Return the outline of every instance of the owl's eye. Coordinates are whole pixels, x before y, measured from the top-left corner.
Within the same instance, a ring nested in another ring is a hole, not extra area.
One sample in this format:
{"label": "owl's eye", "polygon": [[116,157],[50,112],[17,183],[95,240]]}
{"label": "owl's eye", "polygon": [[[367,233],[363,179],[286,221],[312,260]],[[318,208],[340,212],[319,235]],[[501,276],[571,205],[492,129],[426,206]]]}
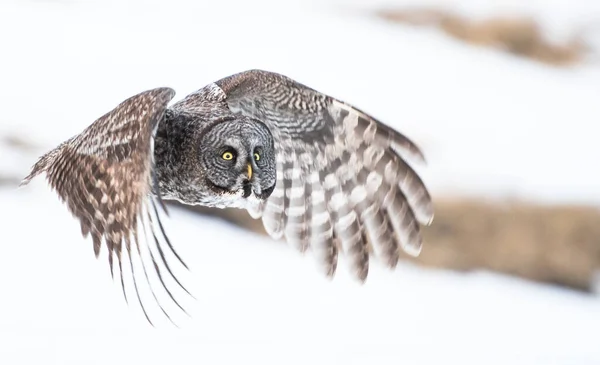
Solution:
{"label": "owl's eye", "polygon": [[223,159],[229,161],[233,159],[234,157],[233,153],[229,151],[227,151],[223,153],[222,156]]}
{"label": "owl's eye", "polygon": [[257,161],[261,160],[260,159],[260,155],[258,153],[254,153],[254,159]]}

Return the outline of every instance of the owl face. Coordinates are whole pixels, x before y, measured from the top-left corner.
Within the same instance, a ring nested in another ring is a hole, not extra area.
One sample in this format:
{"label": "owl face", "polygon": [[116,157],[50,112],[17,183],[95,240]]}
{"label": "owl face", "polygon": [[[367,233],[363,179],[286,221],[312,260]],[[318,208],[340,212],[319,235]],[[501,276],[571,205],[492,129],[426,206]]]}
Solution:
{"label": "owl face", "polygon": [[259,121],[244,117],[227,118],[217,122],[204,134],[199,142],[199,159],[203,169],[206,173],[204,177],[207,187],[216,195],[214,205],[220,206],[245,208],[249,204],[254,204],[258,201],[266,200],[274,190],[276,179],[276,168],[274,144],[273,138],[267,126]]}

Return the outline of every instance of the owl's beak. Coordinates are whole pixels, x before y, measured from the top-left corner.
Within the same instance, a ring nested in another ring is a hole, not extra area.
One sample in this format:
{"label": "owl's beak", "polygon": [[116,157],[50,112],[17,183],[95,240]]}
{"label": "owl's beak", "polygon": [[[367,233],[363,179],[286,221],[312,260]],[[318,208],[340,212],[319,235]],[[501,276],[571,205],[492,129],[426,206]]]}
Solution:
{"label": "owl's beak", "polygon": [[248,175],[248,179],[251,180],[252,178],[252,173],[253,173],[251,164],[249,162],[247,166]]}

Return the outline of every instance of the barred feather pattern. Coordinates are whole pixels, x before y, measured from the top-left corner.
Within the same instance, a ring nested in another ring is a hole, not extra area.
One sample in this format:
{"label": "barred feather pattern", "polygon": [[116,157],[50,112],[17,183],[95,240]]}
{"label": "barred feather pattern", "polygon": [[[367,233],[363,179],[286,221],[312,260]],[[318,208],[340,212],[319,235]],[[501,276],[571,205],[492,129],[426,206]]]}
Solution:
{"label": "barred feather pattern", "polygon": [[[95,257],[99,256],[102,244],[107,248],[111,275],[114,275],[113,265],[116,258],[120,281],[126,301],[127,299],[124,277],[123,257],[126,250],[135,292],[147,320],[152,322],[141,298],[133,258],[136,254],[140,257],[143,275],[161,312],[171,321],[168,312],[160,302],[149,280],[149,270],[153,271],[158,278],[163,289],[176,306],[185,311],[165,282],[165,269],[173,281],[189,294],[172,272],[163,245],[167,245],[170,252],[185,266],[173,248],[166,235],[158,214],[157,203],[161,203],[159,193],[156,198],[152,197],[153,135],[165,112],[167,104],[175,94],[170,88],[160,88],[141,93],[124,101],[113,110],[94,122],[80,134],[70,139],[45,155],[34,165],[30,174],[23,180],[22,185],[29,183],[38,174],[45,173],[48,182],[75,217],[79,219],[83,237],[91,235]],[[140,224],[146,231],[147,242],[140,242],[138,237]],[[143,251],[147,251],[151,259],[150,269],[142,259]]]}
{"label": "barred feather pattern", "polygon": [[273,134],[278,152],[276,188],[261,212],[253,212],[253,216],[261,216],[267,232],[276,239],[282,237],[302,252],[311,249],[328,277],[335,274],[340,250],[348,258],[353,275],[362,282],[368,277],[370,255],[374,253],[388,268],[396,267],[401,249],[414,257],[420,253],[422,243],[420,225],[429,225],[433,218],[433,206],[430,194],[420,177],[404,158],[410,158],[422,163],[426,160],[419,148],[408,138],[355,107],[316,91],[282,75],[253,69],[215,82],[226,94],[229,108],[234,112],[260,119],[269,125]]}

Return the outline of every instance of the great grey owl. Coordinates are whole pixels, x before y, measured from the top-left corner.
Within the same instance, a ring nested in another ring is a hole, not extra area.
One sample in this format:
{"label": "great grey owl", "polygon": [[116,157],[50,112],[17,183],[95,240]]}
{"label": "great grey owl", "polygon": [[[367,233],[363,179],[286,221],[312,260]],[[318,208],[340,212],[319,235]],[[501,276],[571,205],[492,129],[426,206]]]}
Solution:
{"label": "great grey owl", "polygon": [[[251,70],[230,76],[210,84],[169,107],[174,91],[169,88],[159,88],[143,92],[128,99],[94,122],[80,134],[66,141],[40,158],[22,185],[44,171],[48,182],[80,222],[83,236],[91,234],[96,258],[104,241],[106,246],[111,270],[116,257],[124,294],[122,251],[126,250],[137,297],[146,317],[150,321],[139,294],[132,257],[148,250],[154,271],[169,297],[183,310],[166,284],[163,269],[180,285],[166,259],[165,246],[185,266],[168,239],[159,218],[157,203],[164,208],[161,198],[174,199],[186,204],[244,208],[255,218],[261,217],[267,232],[274,238],[283,237],[300,251],[311,250],[327,276],[334,276],[340,251],[346,255],[356,278],[364,282],[367,277],[371,252],[392,269],[398,262],[400,249],[417,256],[421,248],[420,224],[429,225],[434,217],[431,196],[421,179],[405,160],[408,156],[424,162],[423,155],[417,146],[406,137],[353,106],[312,89],[280,74],[258,70]],[[139,226],[150,227],[147,241],[138,240]],[[143,272],[148,280],[146,266],[141,259]],[[169,316],[152,291],[163,313]]]}

